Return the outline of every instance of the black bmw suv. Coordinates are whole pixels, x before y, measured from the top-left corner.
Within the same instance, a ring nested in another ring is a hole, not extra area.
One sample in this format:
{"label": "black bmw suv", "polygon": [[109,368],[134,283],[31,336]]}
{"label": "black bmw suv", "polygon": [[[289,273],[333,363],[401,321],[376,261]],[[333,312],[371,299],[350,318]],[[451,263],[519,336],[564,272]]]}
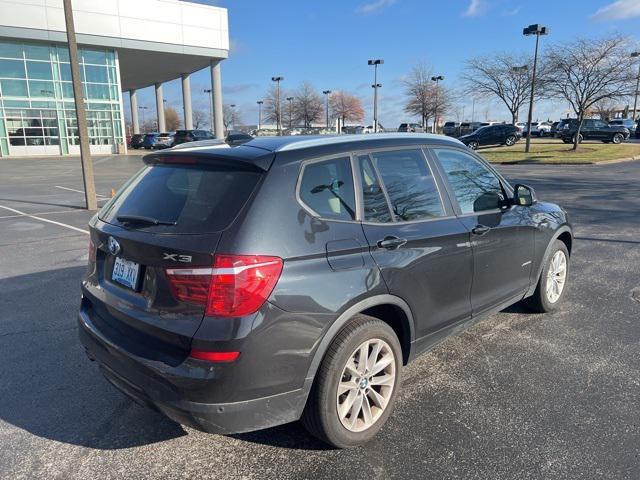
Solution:
{"label": "black bmw suv", "polygon": [[521,299],[537,312],[556,310],[565,292],[573,234],[564,210],[554,204],[538,201],[532,189],[524,185],[512,186],[486,162],[455,139],[433,135],[377,134],[344,137],[261,137],[236,147],[214,143],[211,148],[186,146],[145,156],[145,167],[125,184],[90,222],[89,265],[83,282],[78,333],[87,353],[113,385],[137,402],[157,409],[175,421],[210,432],[227,433],[260,429],[301,419],[310,432],[336,447],[352,447],[370,440],[389,418],[401,384],[402,367],[451,334]]}
{"label": "black bmw suv", "polygon": [[472,149],[475,150],[481,146],[500,145],[513,146],[521,137],[519,131],[515,125],[507,124],[495,124],[481,127],[469,134],[459,137],[459,140]]}
{"label": "black bmw suv", "polygon": [[[630,137],[630,132],[625,126],[621,125],[609,124],[601,120],[595,119],[584,119],[580,130],[579,143],[585,140],[597,140],[607,143],[619,144]],[[578,119],[566,119],[560,128],[558,128],[558,135],[564,143],[573,143],[577,133]]]}

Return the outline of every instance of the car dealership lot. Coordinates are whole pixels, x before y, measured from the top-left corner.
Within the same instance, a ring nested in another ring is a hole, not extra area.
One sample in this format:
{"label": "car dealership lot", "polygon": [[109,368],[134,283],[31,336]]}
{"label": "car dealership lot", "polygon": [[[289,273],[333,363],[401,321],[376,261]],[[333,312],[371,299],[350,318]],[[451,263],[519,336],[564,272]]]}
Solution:
{"label": "car dealership lot", "polygon": [[[640,307],[640,223],[640,162],[595,166],[504,166],[499,169],[510,179],[533,185],[541,198],[561,203],[570,213],[576,236],[568,294],[559,314],[533,315],[517,307],[511,308],[450,339],[406,368],[397,408],[387,425],[369,446],[350,451],[329,450],[294,424],[260,432],[230,436],[209,435],[182,427],[131,402],[108,384],[84,355],[76,337],[75,317],[79,301],[79,283],[87,257],[86,224],[91,214],[79,208],[83,201],[79,159],[0,160],[0,229],[0,478],[343,478],[638,478],[640,474],[640,326],[638,322]],[[96,165],[97,190],[103,200],[142,164],[138,156],[97,158]]]}

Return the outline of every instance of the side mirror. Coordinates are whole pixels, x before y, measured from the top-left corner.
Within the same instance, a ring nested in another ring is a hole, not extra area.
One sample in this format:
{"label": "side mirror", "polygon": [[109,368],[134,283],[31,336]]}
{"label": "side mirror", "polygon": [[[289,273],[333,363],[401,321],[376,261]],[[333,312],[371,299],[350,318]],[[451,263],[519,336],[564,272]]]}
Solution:
{"label": "side mirror", "polygon": [[500,194],[496,192],[490,191],[491,192],[486,192],[477,197],[473,204],[474,212],[479,212],[483,211],[496,209],[501,208],[505,206],[504,197]]}
{"label": "side mirror", "polygon": [[537,198],[534,191],[532,187],[526,185],[520,184],[516,184],[514,188],[514,193],[513,204],[521,206],[532,206],[537,202]]}

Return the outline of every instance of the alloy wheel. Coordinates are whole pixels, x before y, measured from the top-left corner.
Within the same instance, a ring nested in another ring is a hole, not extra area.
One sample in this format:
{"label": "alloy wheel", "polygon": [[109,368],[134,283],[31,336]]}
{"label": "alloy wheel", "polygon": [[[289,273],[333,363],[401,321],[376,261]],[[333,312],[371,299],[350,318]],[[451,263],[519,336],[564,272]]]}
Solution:
{"label": "alloy wheel", "polygon": [[550,303],[554,303],[557,302],[561,295],[566,282],[567,270],[567,261],[565,253],[559,249],[553,256],[550,263],[547,275],[546,290],[547,298]]}
{"label": "alloy wheel", "polygon": [[338,416],[342,425],[351,432],[361,432],[371,427],[382,415],[390,401],[395,387],[396,373],[396,360],[392,349],[386,342],[380,339],[369,339],[361,344],[349,357],[341,375],[337,391],[336,405]]}

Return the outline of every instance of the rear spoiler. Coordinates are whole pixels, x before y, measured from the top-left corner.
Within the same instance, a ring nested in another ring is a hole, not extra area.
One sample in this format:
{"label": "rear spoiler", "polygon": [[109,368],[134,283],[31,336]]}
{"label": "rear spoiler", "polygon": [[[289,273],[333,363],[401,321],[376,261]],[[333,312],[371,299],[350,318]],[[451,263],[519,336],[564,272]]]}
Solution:
{"label": "rear spoiler", "polygon": [[198,164],[227,167],[264,172],[269,170],[275,156],[273,152],[261,148],[243,145],[231,148],[225,142],[219,144],[211,145],[193,146],[177,149],[168,149],[160,152],[147,155],[142,159],[146,165],[169,164],[194,165]]}

